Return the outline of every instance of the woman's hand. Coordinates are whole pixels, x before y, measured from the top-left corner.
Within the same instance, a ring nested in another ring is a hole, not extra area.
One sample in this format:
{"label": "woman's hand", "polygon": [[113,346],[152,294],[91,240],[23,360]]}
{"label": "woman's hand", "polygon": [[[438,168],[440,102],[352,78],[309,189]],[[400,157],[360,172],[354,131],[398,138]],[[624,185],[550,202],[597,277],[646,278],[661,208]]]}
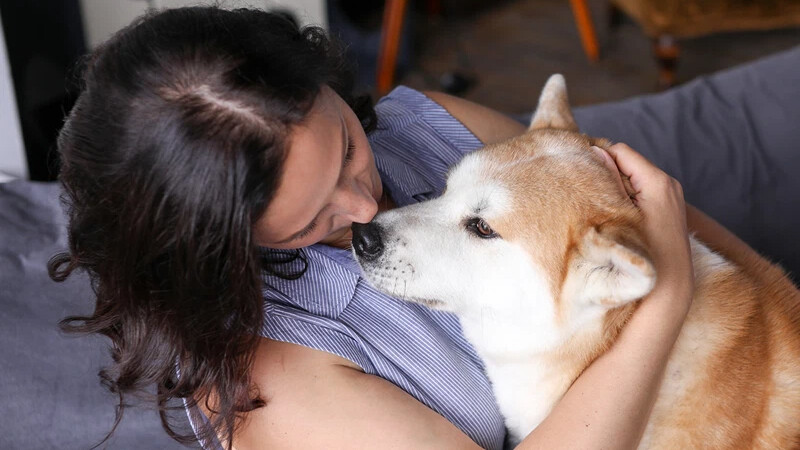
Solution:
{"label": "woman's hand", "polygon": [[683,195],[683,189],[679,182],[651,163],[640,154],[625,144],[619,143],[609,147],[608,152],[616,166],[612,170],[617,170],[628,177],[633,191],[628,193],[636,206],[641,209],[645,217],[644,228],[654,266],[658,277],[655,289],[669,288],[673,295],[676,311],[687,313],[691,304],[694,287],[694,278],[686,217],[686,206]]}

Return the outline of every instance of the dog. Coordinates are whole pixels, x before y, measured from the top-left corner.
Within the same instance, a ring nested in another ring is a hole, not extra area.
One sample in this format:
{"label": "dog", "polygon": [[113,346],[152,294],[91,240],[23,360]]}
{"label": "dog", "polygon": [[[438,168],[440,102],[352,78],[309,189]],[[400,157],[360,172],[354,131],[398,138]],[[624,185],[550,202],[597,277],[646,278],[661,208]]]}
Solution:
{"label": "dog", "polygon": [[[449,172],[445,191],[438,198],[378,214],[369,224],[353,225],[353,252],[367,281],[385,293],[458,315],[464,333],[483,361],[512,442],[517,444],[546,417],[582,371],[612,344],[642,298],[650,292],[657,278],[642,226],[642,213],[619,188],[617,178],[590,147],[608,148],[610,141],[581,135],[569,109],[564,78],[555,74],[547,81],[527,133],[469,154]],[[690,237],[696,286],[691,308],[672,351],[640,448],[751,448],[776,449],[800,448],[800,294],[780,268],[760,259],[737,265]]]}

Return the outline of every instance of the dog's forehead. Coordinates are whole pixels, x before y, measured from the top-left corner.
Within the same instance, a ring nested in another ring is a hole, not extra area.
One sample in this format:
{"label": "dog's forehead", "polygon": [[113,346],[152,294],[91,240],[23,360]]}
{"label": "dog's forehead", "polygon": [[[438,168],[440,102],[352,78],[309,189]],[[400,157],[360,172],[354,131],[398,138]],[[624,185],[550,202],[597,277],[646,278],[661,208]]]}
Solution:
{"label": "dog's forehead", "polygon": [[477,215],[495,215],[504,213],[511,205],[511,194],[502,179],[496,176],[496,168],[491,167],[495,162],[485,152],[475,152],[465,157],[450,173],[447,180],[446,198],[450,204],[457,204]]}
{"label": "dog's forehead", "polygon": [[561,130],[546,129],[532,131],[506,141],[488,146],[467,156],[451,171],[447,187],[457,185],[462,189],[477,181],[481,181],[513,178],[517,175],[529,175],[535,168],[544,164],[561,163],[571,164],[591,160],[593,156],[589,150],[592,141],[586,136],[578,133]]}
{"label": "dog's forehead", "polygon": [[492,153],[492,158],[514,164],[527,161],[534,158],[558,158],[576,154],[584,154],[591,145],[591,138],[583,134],[567,130],[553,129],[541,129],[530,131],[514,138],[485,148],[488,152]]}
{"label": "dog's forehead", "polygon": [[469,188],[471,184],[480,179],[484,178],[488,173],[486,169],[486,159],[482,152],[478,151],[467,155],[452,169],[448,175],[447,182],[447,190]]}

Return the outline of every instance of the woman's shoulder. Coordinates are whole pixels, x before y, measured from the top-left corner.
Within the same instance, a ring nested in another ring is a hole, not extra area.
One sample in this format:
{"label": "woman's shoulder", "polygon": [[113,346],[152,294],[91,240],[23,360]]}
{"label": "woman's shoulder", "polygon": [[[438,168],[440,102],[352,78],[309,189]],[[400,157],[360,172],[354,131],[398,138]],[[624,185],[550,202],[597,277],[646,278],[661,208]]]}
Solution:
{"label": "woman's shoulder", "polygon": [[[468,100],[440,92],[432,91],[420,91],[404,86],[399,86],[378,102],[377,108],[380,120],[383,117],[386,128],[396,128],[407,124],[415,119],[424,121],[429,123],[445,134],[462,139],[477,141],[478,145],[497,142],[520,134],[526,130],[523,125],[502,113]],[[465,131],[472,136],[465,136]]]}
{"label": "woman's shoulder", "polygon": [[376,128],[370,135],[371,141],[394,140],[414,141],[408,143],[442,143],[452,148],[462,155],[483,146],[481,140],[455,116],[443,106],[423,92],[404,86],[398,86],[387,95],[379,100],[375,107],[378,120]]}

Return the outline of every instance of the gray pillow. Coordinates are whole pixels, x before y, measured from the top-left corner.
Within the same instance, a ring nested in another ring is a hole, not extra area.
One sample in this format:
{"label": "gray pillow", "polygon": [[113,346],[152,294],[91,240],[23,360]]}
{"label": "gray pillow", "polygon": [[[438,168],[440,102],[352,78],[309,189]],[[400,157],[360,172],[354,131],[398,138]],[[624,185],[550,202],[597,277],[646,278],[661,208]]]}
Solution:
{"label": "gray pillow", "polygon": [[800,280],[800,125],[800,45],[790,50],[741,66],[690,82],[684,86],[656,95],[643,96],[619,102],[575,109],[575,117],[583,132],[626,143],[643,154],[682,183],[687,201],[717,220],[760,252],[789,271],[796,283]]}
{"label": "gray pillow", "polygon": [[[98,383],[97,371],[111,360],[106,349],[109,341],[100,337],[66,337],[58,330],[57,321],[68,315],[92,313],[94,303],[87,277],[78,271],[62,283],[50,281],[45,266],[52,255],[67,248],[64,217],[59,202],[60,187],[54,183],[38,183],[18,180],[0,184],[0,343],[0,418],[0,449],[88,449],[102,439],[113,424],[116,398]],[[119,428],[106,447],[124,449],[176,449],[184,447],[171,440],[162,429],[156,411],[128,408]]]}

